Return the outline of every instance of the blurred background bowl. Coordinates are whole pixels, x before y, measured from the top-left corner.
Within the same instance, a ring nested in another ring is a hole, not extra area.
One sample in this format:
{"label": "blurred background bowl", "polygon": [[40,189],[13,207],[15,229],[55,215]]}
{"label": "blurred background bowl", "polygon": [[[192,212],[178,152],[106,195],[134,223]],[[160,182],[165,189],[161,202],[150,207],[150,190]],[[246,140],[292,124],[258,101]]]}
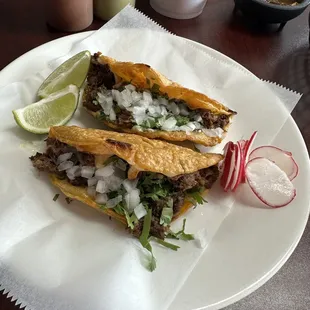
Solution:
{"label": "blurred background bowl", "polygon": [[293,6],[285,5],[281,5],[269,3],[267,0],[235,0],[235,9],[241,11],[245,17],[257,20],[257,21],[270,24],[277,23],[285,23],[290,20],[298,16],[307,8],[310,3],[310,0],[296,0],[296,2],[300,2],[298,4]]}

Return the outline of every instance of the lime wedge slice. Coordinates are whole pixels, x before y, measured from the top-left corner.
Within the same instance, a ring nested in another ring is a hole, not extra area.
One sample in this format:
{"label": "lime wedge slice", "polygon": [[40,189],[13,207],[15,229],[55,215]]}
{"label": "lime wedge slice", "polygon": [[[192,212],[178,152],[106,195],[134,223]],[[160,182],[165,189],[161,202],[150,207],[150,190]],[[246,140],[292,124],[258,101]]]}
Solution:
{"label": "lime wedge slice", "polygon": [[84,51],[77,54],[63,63],[50,74],[40,87],[37,94],[39,98],[44,98],[55,92],[56,92],[66,87],[71,84],[76,86],[81,87],[85,80],[90,66],[91,55],[89,51]]}
{"label": "lime wedge slice", "polygon": [[62,125],[66,124],[72,117],[78,105],[79,89],[74,85],[68,85],[66,88],[54,93],[48,97],[27,106],[23,108],[12,111],[16,122],[18,125],[27,131],[38,134],[44,134],[49,132],[50,127]]}

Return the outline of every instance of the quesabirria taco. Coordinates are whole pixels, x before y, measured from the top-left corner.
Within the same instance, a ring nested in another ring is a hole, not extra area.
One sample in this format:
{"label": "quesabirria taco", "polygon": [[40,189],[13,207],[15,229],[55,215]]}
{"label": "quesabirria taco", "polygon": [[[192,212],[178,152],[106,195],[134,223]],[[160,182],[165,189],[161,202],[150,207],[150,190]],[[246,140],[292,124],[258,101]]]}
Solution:
{"label": "quesabirria taco", "polygon": [[92,129],[84,129],[74,126],[51,127],[46,143],[46,149],[44,153],[38,153],[30,158],[34,167],[41,171],[49,172],[52,183],[62,191],[67,197],[78,200],[116,219],[126,225],[133,234],[138,237],[142,234],[144,219],[149,211],[150,217],[150,224],[149,235],[164,239],[169,229],[169,223],[186,212],[192,206],[195,200],[201,203],[201,194],[206,190],[210,189],[219,176],[218,164],[224,157],[219,154],[202,154],[186,148],[158,140],[152,140],[142,136]]}
{"label": "quesabirria taco", "polygon": [[170,141],[189,141],[207,146],[213,146],[221,142],[225,135],[236,112],[229,109],[222,104],[201,93],[185,88],[178,84],[171,81],[147,65],[128,62],[120,62],[96,52],[92,57],[91,63],[83,96],[83,105],[88,112],[108,126],[129,133],[133,133],[151,138],[158,138]]}

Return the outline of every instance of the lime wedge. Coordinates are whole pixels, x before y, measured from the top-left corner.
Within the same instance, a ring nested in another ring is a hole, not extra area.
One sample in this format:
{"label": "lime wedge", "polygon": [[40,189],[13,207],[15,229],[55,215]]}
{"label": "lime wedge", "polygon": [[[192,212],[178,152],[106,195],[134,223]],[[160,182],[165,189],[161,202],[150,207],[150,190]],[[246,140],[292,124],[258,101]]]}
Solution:
{"label": "lime wedge", "polygon": [[71,84],[76,86],[81,87],[85,80],[90,66],[91,55],[89,51],[84,51],[77,54],[63,63],[50,74],[40,87],[37,94],[39,98],[44,98],[55,92],[60,90],[66,87]]}
{"label": "lime wedge", "polygon": [[54,93],[48,97],[29,105],[24,108],[15,110],[13,111],[14,119],[18,125],[27,131],[38,134],[43,134],[48,133],[51,126],[57,126],[66,124],[72,117],[78,105],[79,89],[74,85],[68,85],[66,88]]}

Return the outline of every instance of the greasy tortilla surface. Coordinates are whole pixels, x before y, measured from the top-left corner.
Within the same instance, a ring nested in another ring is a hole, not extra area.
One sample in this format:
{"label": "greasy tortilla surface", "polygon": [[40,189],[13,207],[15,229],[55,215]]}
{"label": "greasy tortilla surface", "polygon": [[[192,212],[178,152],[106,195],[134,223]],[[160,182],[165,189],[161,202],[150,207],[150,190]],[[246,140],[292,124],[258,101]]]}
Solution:
{"label": "greasy tortilla surface", "polygon": [[[130,62],[119,62],[112,58],[96,53],[100,55],[97,59],[99,63],[108,65],[110,69],[114,74],[116,79],[116,83],[123,82],[121,81],[129,82],[139,89],[151,90],[154,85],[159,89],[160,93],[168,95],[168,97],[172,99],[183,100],[191,110],[200,109],[208,110],[215,114],[228,115],[231,120],[236,113],[217,101],[211,98],[206,95],[190,89],[185,88],[178,84],[170,80],[146,64],[138,64]],[[214,146],[218,144],[223,140],[230,125],[230,123],[223,128],[224,132],[221,137],[213,136],[209,136],[202,132],[191,132],[187,133],[183,131],[170,132],[158,130],[152,131],[138,131],[134,129],[123,128],[123,127],[114,123],[102,120],[106,125],[112,128],[121,130],[125,132],[138,134],[153,139],[158,138],[170,141],[190,141],[207,146]],[[100,112],[93,112],[86,108],[87,111],[95,117],[100,119]],[[84,96],[87,95],[85,91]]]}
{"label": "greasy tortilla surface", "polygon": [[190,89],[185,88],[178,84],[171,81],[161,74],[146,64],[138,64],[130,62],[119,62],[112,58],[102,55],[101,54],[97,61],[102,64],[108,64],[111,71],[115,74],[117,78],[131,83],[138,88],[151,90],[154,84],[158,85],[161,93],[167,94],[169,98],[184,100],[191,109],[205,109],[217,114],[233,115],[235,113],[217,101],[203,94]]}
{"label": "greasy tortilla surface", "polygon": [[146,171],[164,174],[169,177],[196,172],[197,171],[218,164],[224,157],[219,154],[201,154],[190,149],[172,144],[162,141],[149,139],[145,137],[137,135],[92,129],[85,129],[74,126],[60,126],[50,128],[49,136],[78,149],[79,151],[91,153],[95,155],[116,155],[129,163],[134,168],[140,171]]}

